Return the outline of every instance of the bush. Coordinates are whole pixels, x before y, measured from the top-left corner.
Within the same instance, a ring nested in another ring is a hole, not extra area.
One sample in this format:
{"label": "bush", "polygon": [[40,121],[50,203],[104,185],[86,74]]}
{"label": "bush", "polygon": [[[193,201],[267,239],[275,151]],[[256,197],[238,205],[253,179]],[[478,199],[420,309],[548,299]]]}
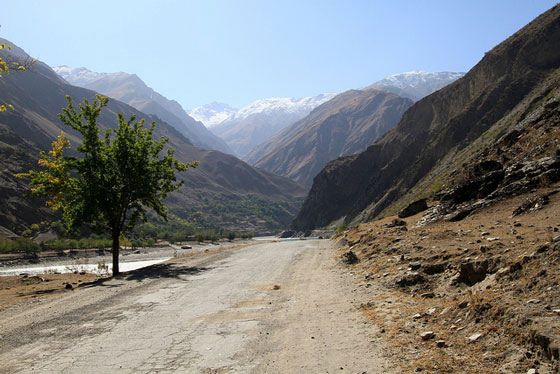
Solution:
{"label": "bush", "polygon": [[17,238],[14,240],[0,240],[0,252],[5,253],[16,252],[33,253],[38,253],[41,249],[40,245],[27,238]]}
{"label": "bush", "polygon": [[335,230],[335,234],[336,232],[337,234],[342,232],[348,230],[348,226],[346,224],[342,223],[343,224],[338,225]]}

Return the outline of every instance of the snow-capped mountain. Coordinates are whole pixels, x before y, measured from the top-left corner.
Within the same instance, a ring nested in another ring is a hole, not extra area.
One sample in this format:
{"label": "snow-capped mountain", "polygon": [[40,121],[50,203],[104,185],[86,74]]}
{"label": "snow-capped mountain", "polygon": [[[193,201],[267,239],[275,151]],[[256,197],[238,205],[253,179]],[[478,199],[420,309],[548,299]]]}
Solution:
{"label": "snow-capped mountain", "polygon": [[74,68],[64,65],[52,68],[54,71],[63,78],[69,83],[76,86],[83,86],[102,78],[106,76],[121,75],[127,73],[99,73],[91,71],[89,69],[82,67],[78,68]]}
{"label": "snow-capped mountain", "polygon": [[212,103],[197,107],[190,111],[189,115],[198,121],[202,122],[206,127],[212,127],[219,124],[234,114],[239,110],[231,107],[228,104],[216,102],[212,102]]}
{"label": "snow-capped mountain", "polygon": [[259,99],[235,112],[229,115],[225,120],[211,128],[211,131],[222,138],[237,155],[242,156],[246,155],[254,148],[275,133],[308,115],[314,109],[318,106],[334,97],[336,93],[327,93],[311,97],[299,98],[273,98]]}
{"label": "snow-capped mountain", "polygon": [[456,80],[462,77],[466,73],[460,72],[429,72],[416,70],[414,71],[391,75],[380,80],[366,87],[361,90],[372,89],[379,89],[395,93],[401,96],[410,98],[416,101],[442,88]]}
{"label": "snow-capped mountain", "polygon": [[91,71],[84,67],[74,68],[66,66],[59,66],[52,69],[70,84],[93,90],[107,96],[126,103],[147,114],[154,114],[172,126],[192,142],[195,146],[206,149],[218,150],[227,153],[232,153],[228,146],[218,137],[206,129],[204,125],[190,117],[177,101],[168,99],[148,86],[136,75],[122,72],[114,73],[100,73]]}

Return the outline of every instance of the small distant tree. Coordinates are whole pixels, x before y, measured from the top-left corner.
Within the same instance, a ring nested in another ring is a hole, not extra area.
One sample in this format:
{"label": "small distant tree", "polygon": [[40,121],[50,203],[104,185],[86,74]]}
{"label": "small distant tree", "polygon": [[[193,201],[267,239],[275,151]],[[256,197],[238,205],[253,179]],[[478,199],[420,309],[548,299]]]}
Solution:
{"label": "small distant tree", "polygon": [[153,121],[149,129],[144,128],[144,119],[138,122],[133,115],[127,121],[121,113],[117,114],[118,126],[116,130],[107,129],[101,139],[101,130],[97,124],[97,119],[103,107],[107,105],[108,99],[97,94],[91,105],[85,98],[77,111],[73,105],[71,97],[67,96],[68,105],[59,116],[64,124],[78,131],[83,137],[82,144],[76,148],[82,157],[66,157],[62,154],[70,145],[63,131],[52,145],[52,150],[47,154],[43,151],[38,162],[44,170],[18,174],[19,177],[29,177],[32,189],[31,196],[45,196],[50,197],[46,204],[55,210],[62,209],[64,219],[70,232],[86,223],[96,230],[103,230],[111,234],[112,242],[113,264],[113,275],[119,274],[119,242],[121,235],[132,229],[139,221],[146,221],[146,212],[151,209],[167,221],[166,208],[161,202],[169,193],[179,188],[183,182],[177,182],[175,172],[198,166],[198,162],[182,163],[174,159],[174,150],[169,149],[162,155],[163,148],[169,139],[163,137],[157,142],[152,136],[156,125]]}

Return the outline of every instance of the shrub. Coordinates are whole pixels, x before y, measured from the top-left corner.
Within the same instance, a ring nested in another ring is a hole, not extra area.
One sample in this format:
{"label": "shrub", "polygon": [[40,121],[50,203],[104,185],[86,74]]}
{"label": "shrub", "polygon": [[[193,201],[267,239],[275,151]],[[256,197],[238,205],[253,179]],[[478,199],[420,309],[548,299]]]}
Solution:
{"label": "shrub", "polygon": [[348,226],[346,224],[342,223],[343,224],[338,225],[335,230],[335,231],[337,234],[342,232],[348,230]]}

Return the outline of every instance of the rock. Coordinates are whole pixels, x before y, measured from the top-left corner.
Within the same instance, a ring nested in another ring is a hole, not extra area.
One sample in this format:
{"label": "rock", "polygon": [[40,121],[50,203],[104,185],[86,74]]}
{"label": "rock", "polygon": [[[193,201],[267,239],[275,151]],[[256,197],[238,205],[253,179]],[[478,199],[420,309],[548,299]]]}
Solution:
{"label": "rock", "polygon": [[527,373],[528,374],[538,374],[537,370],[534,368],[532,368],[528,370]]}
{"label": "rock", "polygon": [[337,241],[336,245],[339,246],[346,246],[348,243],[347,239],[345,238],[347,237],[343,237]]}
{"label": "rock", "polygon": [[427,280],[418,273],[413,272],[409,273],[408,273],[396,280],[396,285],[400,287],[404,287],[411,286],[421,283],[423,283]]}
{"label": "rock", "polygon": [[406,222],[402,220],[398,219],[393,219],[391,222],[391,223],[385,225],[385,227],[389,228],[396,227],[401,227],[406,226]]}
{"label": "rock", "polygon": [[295,236],[296,234],[296,232],[292,230],[285,230],[287,231],[283,231],[280,235],[280,238],[290,238]]}
{"label": "rock", "polygon": [[434,298],[435,296],[436,295],[432,292],[427,292],[420,295],[423,298]]}
{"label": "rock", "polygon": [[458,308],[463,309],[467,307],[469,303],[466,301],[464,301],[458,304]]}
{"label": "rock", "polygon": [[440,348],[444,348],[446,346],[446,342],[443,340],[437,340],[436,342],[436,346]]}
{"label": "rock", "polygon": [[434,263],[430,264],[423,264],[422,269],[423,272],[429,275],[437,274],[440,273],[444,272],[447,264],[445,263]]}
{"label": "rock", "polygon": [[560,236],[557,236],[553,238],[553,243],[557,243],[560,242]]}
{"label": "rock", "polygon": [[181,249],[192,249],[192,246],[187,245],[183,245],[182,247],[181,245]]}
{"label": "rock", "polygon": [[464,283],[471,286],[483,280],[486,276],[488,269],[488,263],[487,259],[482,261],[473,261],[462,263],[460,265],[459,275],[458,276],[457,281]]}
{"label": "rock", "polygon": [[516,216],[523,213],[530,211],[534,211],[542,209],[543,206],[549,203],[549,196],[550,196],[558,191],[552,191],[552,192],[539,195],[527,200],[513,211],[512,216]]}
{"label": "rock", "polygon": [[423,211],[427,210],[428,208],[426,201],[426,199],[421,199],[411,203],[397,214],[399,218],[404,218],[415,215],[416,214]]}
{"label": "rock", "polygon": [[555,338],[554,333],[551,329],[540,327],[535,327],[530,330],[530,337],[531,341],[535,346],[539,346],[547,359],[552,360],[560,360],[560,346],[559,342]]}
{"label": "rock", "polygon": [[72,284],[68,283],[65,285],[65,289],[73,289],[73,288]]}
{"label": "rock", "polygon": [[421,269],[419,268],[423,265],[421,263],[417,262],[412,262],[414,263],[409,263],[409,266],[410,270],[416,270]]}
{"label": "rock", "polygon": [[355,264],[359,262],[359,260],[358,258],[353,251],[348,251],[341,256],[341,259],[344,264],[349,265]]}
{"label": "rock", "polygon": [[420,334],[421,339],[425,341],[435,338],[436,334],[432,331],[427,331]]}
{"label": "rock", "polygon": [[413,319],[419,319],[425,316],[425,313],[418,313],[414,315],[413,314]]}
{"label": "rock", "polygon": [[467,338],[470,342],[474,342],[478,340],[482,335],[481,333],[476,333],[471,335]]}

